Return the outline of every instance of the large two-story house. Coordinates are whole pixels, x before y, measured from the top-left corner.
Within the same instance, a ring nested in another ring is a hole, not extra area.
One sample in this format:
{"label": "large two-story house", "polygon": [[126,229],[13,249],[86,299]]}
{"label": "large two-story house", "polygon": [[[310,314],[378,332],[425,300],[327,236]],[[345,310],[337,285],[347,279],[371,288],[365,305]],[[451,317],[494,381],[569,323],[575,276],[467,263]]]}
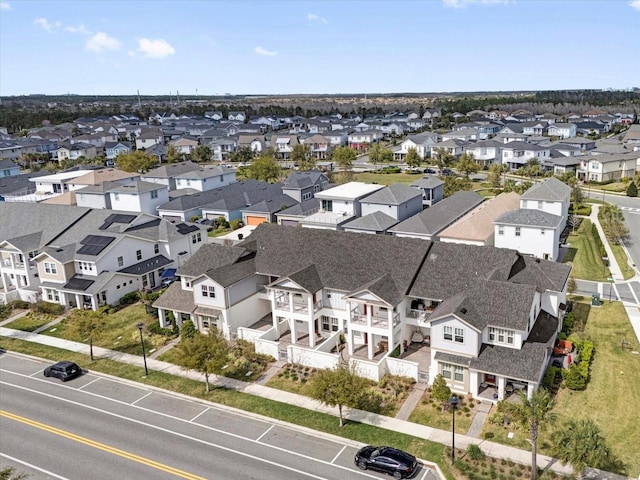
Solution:
{"label": "large two-story house", "polygon": [[523,256],[514,250],[426,241],[385,235],[369,235],[262,224],[242,243],[232,247],[207,244],[177,272],[182,281],[174,283],[155,303],[162,327],[169,325],[173,316],[179,323],[189,318],[201,332],[215,327],[228,339],[242,338],[254,342],[257,351],[282,360],[319,368],[332,368],[344,361],[354,366],[361,375],[377,381],[386,373],[408,376],[430,384],[438,373],[443,375],[454,392],[480,397],[490,385],[502,400],[512,388],[525,388],[530,394],[540,384],[561,325],[570,266]]}

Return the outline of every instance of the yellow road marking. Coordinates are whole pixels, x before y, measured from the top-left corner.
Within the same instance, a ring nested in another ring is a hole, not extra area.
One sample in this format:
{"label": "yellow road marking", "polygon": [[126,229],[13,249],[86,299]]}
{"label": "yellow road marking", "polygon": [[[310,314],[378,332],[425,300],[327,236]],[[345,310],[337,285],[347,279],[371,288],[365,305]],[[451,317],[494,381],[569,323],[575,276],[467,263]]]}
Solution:
{"label": "yellow road marking", "polygon": [[206,480],[206,478],[195,475],[132,453],[124,451],[96,441],[32,420],[0,409],[0,416],[58,435],[63,437],[92,447],[145,465],[174,475],[189,480]]}

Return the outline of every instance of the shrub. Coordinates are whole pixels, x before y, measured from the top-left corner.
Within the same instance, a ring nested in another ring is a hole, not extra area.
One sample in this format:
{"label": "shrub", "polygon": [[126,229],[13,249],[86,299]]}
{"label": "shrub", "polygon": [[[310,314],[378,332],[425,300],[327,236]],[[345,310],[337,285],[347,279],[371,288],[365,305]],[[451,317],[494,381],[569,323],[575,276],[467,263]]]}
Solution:
{"label": "shrub", "polygon": [[569,369],[568,373],[566,377],[566,383],[567,387],[571,390],[584,390],[586,387],[587,379],[580,374],[579,368],[577,364],[573,364]]}
{"label": "shrub", "polygon": [[594,238],[595,242],[598,247],[601,258],[607,256],[607,254],[604,246],[601,239],[597,228],[595,224],[593,222],[592,225],[592,234]]}
{"label": "shrub", "polygon": [[12,310],[11,306],[9,305],[0,304],[0,321],[2,321],[10,317]]}
{"label": "shrub", "polygon": [[237,219],[229,221],[229,224],[232,229],[232,230],[236,230],[242,227],[242,221],[238,219]]}
{"label": "shrub", "polygon": [[25,310],[29,309],[31,305],[29,302],[22,300],[14,300],[9,304],[12,309],[16,309]]}
{"label": "shrub", "polygon": [[549,366],[546,371],[542,381],[542,385],[545,389],[550,390],[554,386],[556,378],[560,375],[560,367]]}
{"label": "shrub", "polygon": [[40,301],[31,305],[31,310],[38,314],[47,314],[57,316],[64,314],[64,306],[59,304],[44,301]]}
{"label": "shrub", "polygon": [[181,337],[182,340],[189,339],[194,337],[196,333],[196,329],[192,321],[190,320],[186,320],[182,322]]}
{"label": "shrub", "polygon": [[173,329],[169,328],[164,328],[160,326],[159,322],[153,322],[152,324],[148,326],[148,330],[153,333],[158,335],[162,335],[167,337],[171,337],[174,336],[173,331]]}
{"label": "shrub", "polygon": [[495,437],[495,434],[492,432],[485,432],[483,436],[484,436],[485,439],[489,440]]}
{"label": "shrub", "polygon": [[631,182],[628,187],[626,192],[627,196],[632,197],[637,197],[638,195],[638,189],[634,181],[631,181]]}
{"label": "shrub", "polygon": [[133,291],[126,294],[120,298],[119,303],[121,305],[130,305],[136,303],[140,298],[140,293],[137,291]]}

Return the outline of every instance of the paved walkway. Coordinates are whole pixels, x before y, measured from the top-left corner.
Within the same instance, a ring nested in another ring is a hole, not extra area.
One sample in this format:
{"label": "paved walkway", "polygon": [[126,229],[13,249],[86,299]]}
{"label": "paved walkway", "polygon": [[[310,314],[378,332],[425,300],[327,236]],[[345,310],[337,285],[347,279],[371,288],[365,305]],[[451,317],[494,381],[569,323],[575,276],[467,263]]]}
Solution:
{"label": "paved walkway", "polygon": [[484,423],[486,420],[493,404],[489,402],[481,402],[476,411],[473,418],[472,423],[466,435],[473,438],[480,438],[480,434],[481,434]]}
{"label": "paved walkway", "polygon": [[[401,419],[389,417],[355,409],[345,409],[345,419],[367,424],[451,446],[451,432],[409,422]],[[337,416],[337,409],[326,406],[308,397],[256,384],[219,376],[210,376],[210,382],[214,385],[273,400],[294,405],[311,410],[318,411]],[[456,434],[455,439],[457,449],[465,449],[471,444],[478,444],[487,455],[530,466],[531,452],[484,440]],[[0,327],[1,336],[29,341],[88,355],[90,350],[88,345],[43,335]],[[147,362],[149,371],[159,371],[204,382],[204,376],[196,372],[186,371],[175,365],[148,357]],[[108,358],[112,360],[143,368],[143,358],[94,346],[94,357],[99,358]],[[556,459],[538,454],[538,468],[547,468],[564,475],[572,475],[573,471],[569,465],[563,466]]]}
{"label": "paved walkway", "polygon": [[420,383],[416,383],[398,411],[395,418],[399,420],[407,420],[413,411],[422,399],[427,388],[427,385]]}

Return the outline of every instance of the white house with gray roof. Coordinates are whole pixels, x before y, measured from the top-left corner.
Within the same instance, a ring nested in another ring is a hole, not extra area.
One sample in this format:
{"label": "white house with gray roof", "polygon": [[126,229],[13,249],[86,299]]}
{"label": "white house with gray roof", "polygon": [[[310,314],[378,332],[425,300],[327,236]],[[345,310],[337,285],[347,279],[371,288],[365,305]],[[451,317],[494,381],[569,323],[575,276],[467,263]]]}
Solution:
{"label": "white house with gray roof", "polygon": [[194,170],[180,174],[174,176],[176,189],[191,188],[199,191],[203,191],[226,186],[236,181],[236,174],[234,169],[222,166],[207,166],[207,167]]}
{"label": "white house with gray roof", "polygon": [[361,205],[361,216],[364,217],[377,212],[383,213],[399,222],[400,222],[423,211],[422,202],[422,194],[414,188],[403,184],[394,184],[378,190],[362,199],[360,203]]}
{"label": "white house with gray roof", "polygon": [[571,189],[568,185],[554,177],[551,177],[530,187],[527,191],[522,194],[520,198],[520,208],[525,209],[537,209],[563,218],[560,226],[561,230],[564,229],[568,220],[568,215],[571,199]]}
{"label": "white house with gray roof", "polygon": [[112,209],[130,212],[145,213],[157,215],[157,210],[159,206],[169,201],[169,191],[166,185],[142,181],[136,181],[130,183],[118,185],[108,190]]}
{"label": "white house with gray roof", "polygon": [[513,170],[517,169],[525,165],[530,160],[534,159],[542,162],[550,158],[550,146],[542,146],[532,143],[518,141],[514,141],[505,144],[502,148],[502,163],[507,165]]}
{"label": "white house with gray roof", "polygon": [[255,343],[256,351],[284,361],[317,368],[333,368],[345,361],[356,368],[360,375],[377,381],[387,373],[406,376],[428,384],[441,373],[454,392],[497,401],[503,399],[516,389],[524,389],[530,394],[540,385],[562,323],[570,266],[520,255],[516,250],[435,242],[384,235],[359,235],[347,232],[309,230],[270,224],[258,225],[249,238],[232,247],[207,244],[177,272],[182,282],[176,282],[155,302],[161,326],[169,326],[169,311],[181,322],[189,318],[201,332],[216,328],[228,339],[241,338]]}
{"label": "white house with gray roof", "polygon": [[422,202],[424,207],[428,207],[432,206],[443,199],[444,197],[443,191],[444,181],[435,175],[428,174],[421,176],[421,178],[414,181],[410,184],[411,187],[419,190],[422,194]]}
{"label": "white house with gray roof", "polygon": [[202,167],[196,163],[189,161],[163,165],[147,172],[140,177],[143,181],[167,185],[171,191],[176,189],[176,182],[175,177],[181,174],[201,169]]}
{"label": "white house with gray roof", "polygon": [[494,220],[495,230],[495,246],[499,248],[512,248],[524,254],[532,255],[538,258],[554,261],[558,258],[560,238],[562,231],[563,217],[540,210],[521,208],[504,214]]}

